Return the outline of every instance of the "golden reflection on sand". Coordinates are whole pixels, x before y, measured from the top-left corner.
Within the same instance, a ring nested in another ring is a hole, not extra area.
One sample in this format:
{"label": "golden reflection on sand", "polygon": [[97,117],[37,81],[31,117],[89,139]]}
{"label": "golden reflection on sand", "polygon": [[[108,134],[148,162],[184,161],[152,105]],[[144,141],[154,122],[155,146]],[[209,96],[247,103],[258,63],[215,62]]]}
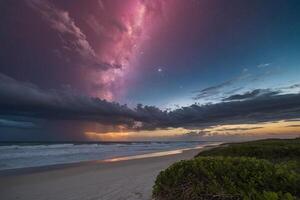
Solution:
{"label": "golden reflection on sand", "polygon": [[139,159],[143,158],[147,158],[163,156],[170,155],[179,154],[183,152],[183,150],[171,150],[173,151],[160,152],[145,154],[132,156],[122,157],[115,158],[104,160],[104,162],[114,162],[128,160]]}
{"label": "golden reflection on sand", "polygon": [[187,150],[201,149],[206,147],[210,147],[220,145],[223,143],[221,142],[215,142],[217,143],[212,143],[207,145],[203,145],[192,148],[187,148],[174,150],[158,152],[144,154],[138,155],[129,156],[113,158],[104,160],[100,161],[102,162],[113,162],[129,160],[139,159],[146,158],[156,157],[172,155],[178,154],[182,153]]}

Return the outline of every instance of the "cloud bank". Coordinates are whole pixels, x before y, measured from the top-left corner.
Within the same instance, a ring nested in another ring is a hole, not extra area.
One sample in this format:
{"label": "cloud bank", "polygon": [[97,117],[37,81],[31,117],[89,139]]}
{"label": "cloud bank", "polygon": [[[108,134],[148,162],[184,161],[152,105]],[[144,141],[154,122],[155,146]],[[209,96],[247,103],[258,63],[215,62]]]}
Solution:
{"label": "cloud bank", "polygon": [[[262,91],[254,91],[237,97],[229,98],[234,101],[228,101],[214,104],[198,105],[196,104],[170,111],[162,110],[153,106],[148,106],[138,105],[134,108],[129,108],[128,106],[79,94],[71,89],[51,90],[44,90],[30,83],[17,81],[5,75],[0,74],[0,116],[14,116],[35,118],[49,120],[75,120],[92,122],[96,122],[103,125],[108,125],[121,126],[128,130],[148,130],[174,128],[180,127],[189,129],[202,128],[218,125],[227,124],[252,123],[294,119],[300,117],[300,94],[284,94],[272,93],[272,95],[260,95],[259,98],[248,98],[255,97]],[[266,92],[263,94],[270,94]]]}

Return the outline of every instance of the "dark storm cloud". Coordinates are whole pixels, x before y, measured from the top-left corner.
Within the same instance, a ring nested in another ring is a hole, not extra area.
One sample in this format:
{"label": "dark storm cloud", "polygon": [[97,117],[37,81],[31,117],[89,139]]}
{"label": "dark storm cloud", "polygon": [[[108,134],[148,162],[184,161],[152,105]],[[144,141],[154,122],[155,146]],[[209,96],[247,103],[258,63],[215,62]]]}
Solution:
{"label": "dark storm cloud", "polygon": [[43,90],[33,84],[24,82],[19,82],[7,76],[0,74],[0,109],[2,115],[11,115],[33,117],[51,119],[66,119],[70,120],[75,119],[81,120],[100,121],[103,123],[115,124],[116,123],[126,123],[130,124],[133,113],[129,108],[120,105],[116,103],[110,103],[106,101],[81,95],[70,89],[54,90]]}
{"label": "dark storm cloud", "polygon": [[280,93],[280,91],[273,91],[269,89],[255,89],[255,90],[247,92],[243,94],[236,94],[228,97],[223,100],[225,101],[242,100],[256,98],[261,97],[272,96],[276,95]]}
{"label": "dark storm cloud", "polygon": [[[0,114],[4,115],[40,118],[48,120],[71,120],[90,121],[108,125],[125,125],[128,129],[149,130],[159,128],[179,127],[188,128],[198,128],[226,124],[253,123],[298,118],[300,117],[300,93],[296,94],[274,95],[266,95],[259,98],[252,98],[241,101],[235,101],[223,102],[215,104],[199,105],[193,105],[167,112],[153,106],[145,106],[139,105],[133,109],[129,108],[125,105],[110,102],[96,98],[80,95],[70,89],[54,90],[43,90],[30,83],[20,82],[2,74],[0,76]],[[141,125],[136,126],[136,122],[141,122]]]}
{"label": "dark storm cloud", "polygon": [[[255,98],[260,98],[264,97],[277,95],[284,92],[289,93],[290,90],[300,88],[300,84],[295,84],[288,86],[284,87],[280,87],[275,89],[257,89],[243,93],[244,94],[235,94],[230,96],[223,99],[223,101],[228,101],[243,100]],[[234,90],[233,94],[235,92]],[[227,94],[229,94],[228,92]]]}
{"label": "dark storm cloud", "polygon": [[25,129],[30,128],[28,129],[32,128],[36,128],[36,125],[35,124],[31,122],[21,121],[17,121],[5,119],[0,119],[0,127],[7,127],[16,128]]}
{"label": "dark storm cloud", "polygon": [[257,98],[241,101],[235,101],[225,102],[214,104],[202,105],[204,106],[194,105],[178,109],[169,113],[171,119],[172,125],[187,127],[192,127],[211,126],[219,124],[227,124],[250,123],[265,122],[278,120],[285,119],[298,118],[300,114],[300,93],[296,94],[291,94],[270,96],[266,96],[261,98]]}
{"label": "dark storm cloud", "polygon": [[285,87],[284,87],[279,88],[285,90],[292,89],[296,89],[300,88],[300,84],[298,83],[299,84],[295,84]]}

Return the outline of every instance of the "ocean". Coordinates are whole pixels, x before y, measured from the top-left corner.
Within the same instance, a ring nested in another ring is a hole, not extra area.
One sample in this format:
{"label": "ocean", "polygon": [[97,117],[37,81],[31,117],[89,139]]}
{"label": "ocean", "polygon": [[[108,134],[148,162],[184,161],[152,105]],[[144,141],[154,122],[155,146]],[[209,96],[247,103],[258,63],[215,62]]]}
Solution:
{"label": "ocean", "polygon": [[188,149],[196,148],[216,144],[216,142],[196,142],[191,142],[61,142],[57,143],[53,142],[21,143],[20,142],[14,143],[0,143],[0,170],[15,169],[24,168],[45,166],[62,164],[83,162],[84,161],[103,160],[123,157],[140,155],[173,150]]}

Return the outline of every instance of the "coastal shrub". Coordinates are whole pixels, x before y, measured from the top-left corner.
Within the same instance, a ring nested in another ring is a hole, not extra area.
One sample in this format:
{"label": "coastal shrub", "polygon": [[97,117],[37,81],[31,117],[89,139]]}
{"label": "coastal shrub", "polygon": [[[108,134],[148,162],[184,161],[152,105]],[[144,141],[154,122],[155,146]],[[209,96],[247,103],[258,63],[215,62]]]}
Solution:
{"label": "coastal shrub", "polygon": [[243,157],[200,157],[190,160],[181,161],[172,165],[157,176],[153,190],[153,197],[157,200],[209,200],[218,199],[267,200],[295,200],[299,194],[300,188],[300,179],[298,174],[292,171],[289,171],[287,167],[283,165],[275,165],[268,161],[260,159]]}
{"label": "coastal shrub", "polygon": [[300,137],[295,139],[270,139],[254,141],[239,143],[226,144],[206,151],[201,152],[195,157],[204,156],[223,156],[238,157],[242,156],[247,157],[253,157],[261,159],[265,159],[273,163],[278,164],[283,164],[291,170],[295,171],[300,174]]}
{"label": "coastal shrub", "polygon": [[282,162],[283,161],[296,160],[300,161],[300,137],[295,139],[270,139],[254,141],[239,143],[234,143],[222,145],[218,147],[211,149],[207,151],[200,152],[197,156],[238,156],[253,157],[262,159],[266,159],[274,163]]}

